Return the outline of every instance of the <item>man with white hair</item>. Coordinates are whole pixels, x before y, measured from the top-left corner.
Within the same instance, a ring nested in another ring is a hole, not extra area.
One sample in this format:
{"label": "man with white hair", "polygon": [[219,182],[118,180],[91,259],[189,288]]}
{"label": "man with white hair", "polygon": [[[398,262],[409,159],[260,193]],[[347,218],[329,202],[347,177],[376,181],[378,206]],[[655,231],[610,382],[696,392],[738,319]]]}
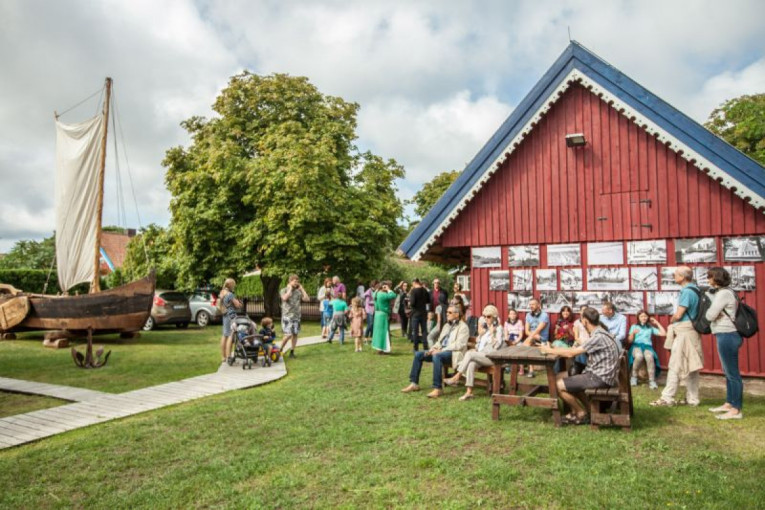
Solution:
{"label": "man with white hair", "polygon": [[[703,367],[704,360],[700,334],[695,330],[692,321],[698,316],[701,291],[693,281],[693,270],[686,266],[677,267],[674,273],[675,282],[682,287],[675,312],[670,320],[665,347],[671,351],[665,388],[660,398],[649,405],[654,406],[673,406],[677,404],[686,404],[692,406],[699,406],[699,383],[700,371]],[[674,400],[679,385],[684,379],[686,387],[686,398],[679,401]]]}

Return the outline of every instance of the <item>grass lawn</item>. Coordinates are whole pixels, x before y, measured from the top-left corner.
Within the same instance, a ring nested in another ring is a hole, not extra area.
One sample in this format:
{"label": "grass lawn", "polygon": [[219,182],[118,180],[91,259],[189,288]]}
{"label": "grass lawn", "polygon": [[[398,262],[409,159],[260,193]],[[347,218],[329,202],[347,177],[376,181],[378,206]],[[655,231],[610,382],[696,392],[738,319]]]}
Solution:
{"label": "grass lawn", "polygon": [[[503,407],[500,421],[491,421],[489,401],[480,389],[474,401],[458,402],[461,389],[448,388],[446,398],[432,401],[422,392],[406,395],[398,392],[406,383],[411,359],[409,344],[396,339],[394,355],[380,358],[369,351],[354,354],[352,345],[322,344],[298,349],[297,358],[288,362],[289,376],[265,386],[215,396],[60,435],[25,446],[0,451],[0,508],[96,507],[101,508],[177,508],[200,507],[253,508],[406,508],[752,508],[761,506],[765,496],[762,480],[765,467],[765,399],[746,396],[744,421],[717,422],[705,408],[720,403],[720,394],[706,394],[701,408],[650,408],[647,403],[657,394],[640,387],[635,393],[635,425],[632,434],[615,429],[593,432],[587,427],[554,428],[549,410]],[[198,342],[214,346],[216,331],[199,332]],[[183,364],[186,343],[179,353],[166,357]],[[431,375],[430,367],[423,369],[424,387]],[[215,348],[208,354],[215,362]]]}
{"label": "grass lawn", "polygon": [[69,402],[54,398],[0,391],[0,418],[47,408],[58,406]]}
{"label": "grass lawn", "polygon": [[[221,325],[212,325],[206,328],[191,326],[185,330],[165,326],[149,332],[141,332],[140,338],[123,340],[112,334],[94,338],[94,347],[102,345],[112,353],[107,365],[97,370],[83,370],[74,365],[69,348],[61,349],[51,349],[42,347],[42,333],[29,333],[19,336],[18,340],[0,342],[0,376],[54,384],[59,384],[117,393],[174,381],[216,371],[220,360],[220,346]],[[303,328],[305,337],[320,334],[319,323],[306,323]],[[76,346],[84,353],[85,340],[76,341]]]}

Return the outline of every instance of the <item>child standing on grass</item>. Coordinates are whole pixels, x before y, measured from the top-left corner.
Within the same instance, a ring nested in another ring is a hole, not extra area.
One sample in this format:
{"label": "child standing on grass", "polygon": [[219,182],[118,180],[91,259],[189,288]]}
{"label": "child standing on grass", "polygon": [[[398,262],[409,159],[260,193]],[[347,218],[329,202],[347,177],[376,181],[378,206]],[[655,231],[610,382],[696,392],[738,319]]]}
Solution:
{"label": "child standing on grass", "polygon": [[364,323],[366,319],[366,313],[362,305],[362,301],[360,297],[353,298],[350,313],[350,323],[351,335],[354,339],[355,347],[355,352],[362,352],[362,342]]}
{"label": "child standing on grass", "polygon": [[333,314],[333,309],[331,303],[332,296],[330,291],[325,293],[325,294],[321,302],[322,320],[322,338],[324,339],[328,338],[331,323]]}
{"label": "child standing on grass", "polygon": [[336,330],[340,329],[340,344],[343,345],[345,336],[346,324],[346,315],[348,311],[348,306],[344,299],[338,296],[329,303],[333,312],[330,327],[330,332],[328,340],[328,343],[332,343]]}

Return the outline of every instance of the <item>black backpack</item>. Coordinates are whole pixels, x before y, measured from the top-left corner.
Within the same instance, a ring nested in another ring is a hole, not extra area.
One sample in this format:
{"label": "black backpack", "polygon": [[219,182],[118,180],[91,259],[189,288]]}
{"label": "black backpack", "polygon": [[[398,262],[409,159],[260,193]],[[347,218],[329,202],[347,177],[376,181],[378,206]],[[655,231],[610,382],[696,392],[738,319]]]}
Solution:
{"label": "black backpack", "polygon": [[732,292],[736,298],[737,304],[735,318],[731,318],[727,311],[723,310],[724,313],[731,319],[735,326],[738,333],[744,338],[749,338],[758,332],[758,321],[756,312],[752,307],[741,301],[737,293],[730,289],[727,289]]}
{"label": "black backpack", "polygon": [[708,295],[696,287],[687,286],[697,294],[699,300],[698,305],[698,311],[696,317],[692,319],[692,323],[695,330],[701,334],[707,334],[711,333],[711,326],[710,321],[706,319],[706,312],[711,306],[711,300]]}

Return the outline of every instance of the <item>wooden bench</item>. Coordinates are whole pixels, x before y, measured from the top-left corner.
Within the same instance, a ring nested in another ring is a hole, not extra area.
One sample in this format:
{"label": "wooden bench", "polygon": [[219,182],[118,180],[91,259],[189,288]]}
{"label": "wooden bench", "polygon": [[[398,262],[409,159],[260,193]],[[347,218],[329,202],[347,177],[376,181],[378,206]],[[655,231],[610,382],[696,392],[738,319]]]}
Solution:
{"label": "wooden bench", "polygon": [[631,418],[633,414],[633,405],[629,375],[629,368],[627,358],[627,351],[624,351],[620,357],[619,363],[618,386],[609,388],[588,389],[585,393],[590,402],[590,420],[592,429],[597,430],[601,426],[620,426],[626,431],[631,431]]}
{"label": "wooden bench", "polygon": [[[485,388],[491,395],[493,382],[493,367],[489,366],[490,367],[478,367],[476,370],[477,373],[487,374],[485,379],[476,377],[474,382],[475,386]],[[443,376],[444,380],[454,375],[456,371],[450,373],[450,367],[444,364],[443,369]],[[476,337],[471,337],[468,339],[467,350],[475,349],[476,343]],[[505,384],[504,377],[501,377],[501,387],[504,388]]]}

